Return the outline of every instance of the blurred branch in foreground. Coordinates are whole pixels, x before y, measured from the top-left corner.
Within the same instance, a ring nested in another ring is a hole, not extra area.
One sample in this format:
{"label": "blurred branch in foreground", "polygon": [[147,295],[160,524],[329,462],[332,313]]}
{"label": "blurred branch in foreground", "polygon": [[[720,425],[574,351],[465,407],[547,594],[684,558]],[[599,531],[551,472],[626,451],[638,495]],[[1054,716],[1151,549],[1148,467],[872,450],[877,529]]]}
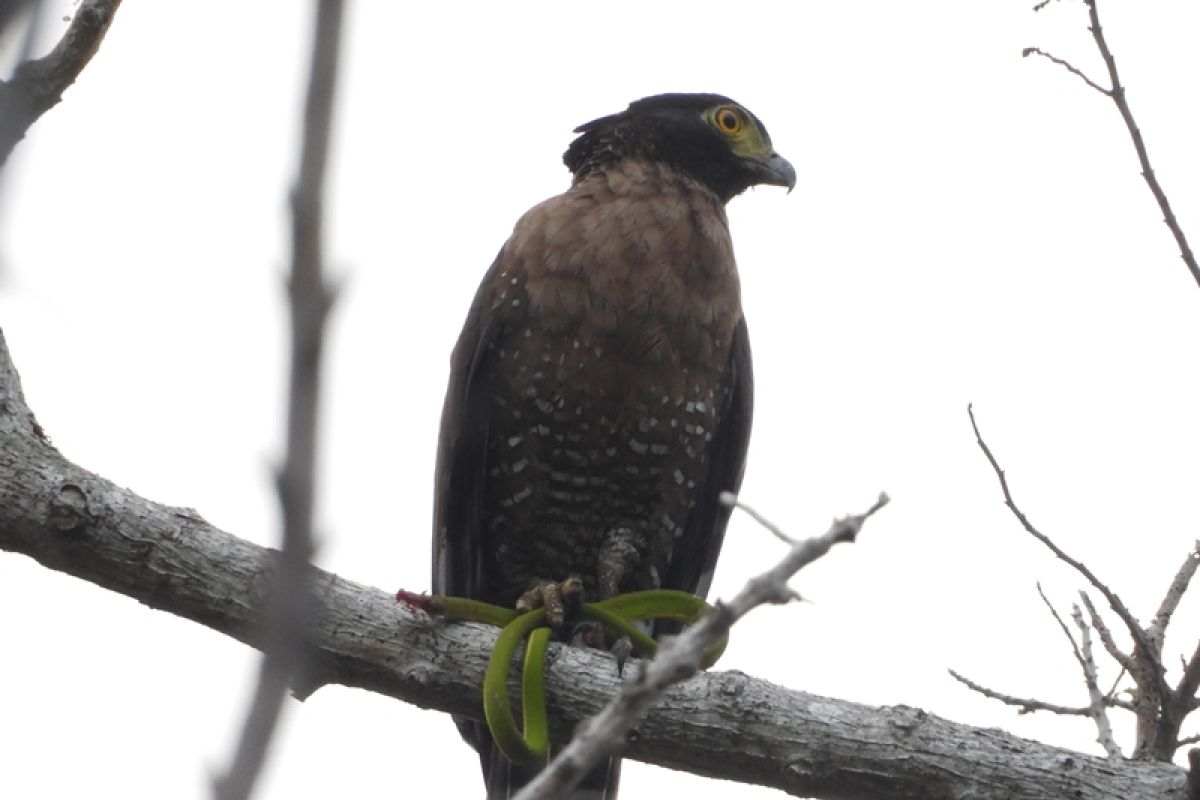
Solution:
{"label": "blurred branch in foreground", "polygon": [[283,521],[283,541],[264,623],[264,655],[235,756],[227,774],[214,781],[214,796],[220,800],[243,800],[250,797],[273,738],[293,676],[303,668],[307,630],[312,609],[309,563],[314,551],[313,516],[315,499],[320,388],[320,360],[324,345],[325,324],[335,296],[323,279],[322,203],[337,79],[343,12],[342,0],[318,0],[314,22],[312,58],[304,110],[300,161],[297,180],[290,196],[292,209],[292,264],[287,286],[291,316],[291,365],[289,385],[285,461],[276,478]]}

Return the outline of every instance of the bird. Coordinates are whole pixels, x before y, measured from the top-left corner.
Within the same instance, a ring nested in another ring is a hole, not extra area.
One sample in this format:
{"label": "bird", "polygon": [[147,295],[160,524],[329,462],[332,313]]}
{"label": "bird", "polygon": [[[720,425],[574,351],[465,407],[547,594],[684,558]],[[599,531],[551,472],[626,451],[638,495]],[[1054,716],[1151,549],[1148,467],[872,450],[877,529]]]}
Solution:
{"label": "bird", "polygon": [[[589,602],[643,589],[672,588],[706,596],[730,513],[719,497],[740,487],[749,439],[753,399],[751,357],[725,203],[760,183],[794,189],[796,170],[774,149],[764,124],[744,106],[719,94],[673,93],[637,99],[623,111],[584,123],[562,157],[572,176],[566,191],[535,206],[520,218],[480,283],[453,351],[440,430],[435,481],[433,592],[521,608],[544,606],[553,626],[562,624],[563,589],[569,581]],[[478,750],[489,800],[508,798],[539,769],[512,765],[495,746],[484,723],[456,717],[461,733]],[[613,758],[587,775],[570,798],[615,798],[620,760]]]}

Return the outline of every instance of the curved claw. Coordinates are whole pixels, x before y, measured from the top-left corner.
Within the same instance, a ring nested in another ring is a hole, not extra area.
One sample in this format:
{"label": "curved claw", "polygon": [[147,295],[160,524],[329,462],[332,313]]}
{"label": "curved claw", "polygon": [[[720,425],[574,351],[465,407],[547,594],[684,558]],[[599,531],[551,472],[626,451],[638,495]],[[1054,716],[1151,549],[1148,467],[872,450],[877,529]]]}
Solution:
{"label": "curved claw", "polygon": [[633,652],[633,644],[629,637],[621,635],[613,644],[610,650],[616,659],[618,677],[623,676],[623,670],[628,657]]}

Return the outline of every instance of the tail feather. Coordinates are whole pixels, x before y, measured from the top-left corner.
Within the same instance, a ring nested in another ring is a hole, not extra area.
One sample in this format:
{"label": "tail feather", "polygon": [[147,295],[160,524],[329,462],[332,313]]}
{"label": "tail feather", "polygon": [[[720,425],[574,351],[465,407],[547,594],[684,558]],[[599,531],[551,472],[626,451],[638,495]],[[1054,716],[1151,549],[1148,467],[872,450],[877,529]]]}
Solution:
{"label": "tail feather", "polygon": [[[515,765],[507,759],[495,744],[485,725],[479,722],[455,719],[465,739],[478,749],[484,779],[487,791],[486,800],[509,800],[540,771],[541,765],[523,766]],[[591,770],[569,794],[563,796],[562,800],[616,800],[620,773],[620,758],[607,759]]]}

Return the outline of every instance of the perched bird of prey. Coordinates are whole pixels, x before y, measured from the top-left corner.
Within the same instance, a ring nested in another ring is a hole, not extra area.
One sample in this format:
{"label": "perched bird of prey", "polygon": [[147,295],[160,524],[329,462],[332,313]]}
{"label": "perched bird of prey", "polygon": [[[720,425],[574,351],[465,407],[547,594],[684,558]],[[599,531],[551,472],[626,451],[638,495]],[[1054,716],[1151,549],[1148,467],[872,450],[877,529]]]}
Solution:
{"label": "perched bird of prey", "polygon": [[[473,597],[497,604],[556,607],[558,584],[571,575],[581,580],[588,601],[654,587],[706,594],[729,516],[718,494],[739,489],[751,423],[752,385],[750,352],[724,204],[756,183],[794,187],[795,171],[773,148],[764,125],[743,106],[715,94],[664,94],[635,101],[625,111],[581,125],[563,158],[573,177],[569,190],[532,208],[518,222],[479,286],[454,352],[441,429],[436,480],[433,587],[437,594]],[[489,800],[506,797],[533,774],[506,761],[483,724],[458,719],[461,731],[480,753]],[[613,760],[588,776],[572,798],[615,797],[619,762]]]}

